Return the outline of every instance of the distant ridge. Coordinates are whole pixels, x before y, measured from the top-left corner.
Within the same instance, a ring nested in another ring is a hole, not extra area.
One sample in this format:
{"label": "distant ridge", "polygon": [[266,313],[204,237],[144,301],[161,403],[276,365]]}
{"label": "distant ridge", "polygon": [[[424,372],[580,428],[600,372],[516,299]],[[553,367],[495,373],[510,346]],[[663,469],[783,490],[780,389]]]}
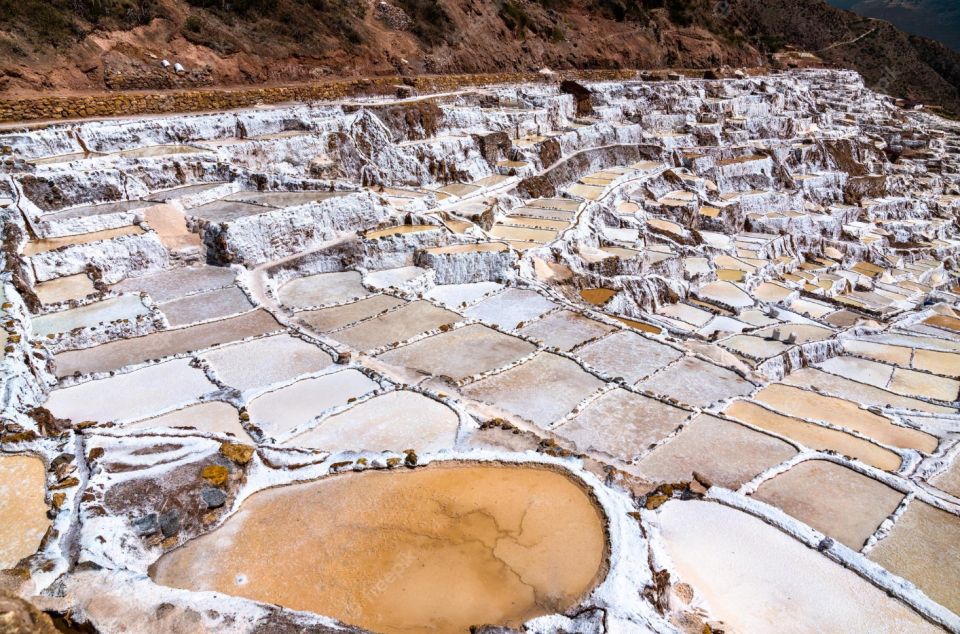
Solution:
{"label": "distant ridge", "polygon": [[839,8],[846,9],[864,16],[886,20],[907,33],[925,37],[939,41],[955,51],[960,51],[960,3],[955,0],[829,0],[830,4]]}

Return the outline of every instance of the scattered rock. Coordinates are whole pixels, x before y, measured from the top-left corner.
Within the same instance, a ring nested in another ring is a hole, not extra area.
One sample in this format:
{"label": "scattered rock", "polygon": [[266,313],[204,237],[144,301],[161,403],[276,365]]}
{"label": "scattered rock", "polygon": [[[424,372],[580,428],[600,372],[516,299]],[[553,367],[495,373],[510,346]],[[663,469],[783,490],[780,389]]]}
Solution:
{"label": "scattered rock", "polygon": [[226,484],[229,477],[229,470],[225,467],[221,465],[208,465],[202,469],[200,475],[203,479],[216,486],[223,486]]}
{"label": "scattered rock", "polygon": [[157,513],[150,513],[132,521],[132,524],[135,531],[138,536],[148,536],[158,533],[160,530],[159,518]]}
{"label": "scattered rock", "polygon": [[158,522],[160,530],[163,536],[168,538],[174,536],[180,531],[181,523],[180,512],[176,509],[172,509],[160,515]]}
{"label": "scattered rock", "polygon": [[0,590],[0,631],[4,634],[59,634],[51,618],[39,610],[29,602],[5,591]]}
{"label": "scattered rock", "polygon": [[223,442],[220,447],[219,452],[226,457],[235,463],[241,465],[246,465],[252,458],[255,450],[256,449],[252,446],[237,443]]}
{"label": "scattered rock", "polygon": [[213,487],[206,487],[201,490],[201,498],[208,508],[219,508],[223,506],[227,499],[227,495],[222,489]]}

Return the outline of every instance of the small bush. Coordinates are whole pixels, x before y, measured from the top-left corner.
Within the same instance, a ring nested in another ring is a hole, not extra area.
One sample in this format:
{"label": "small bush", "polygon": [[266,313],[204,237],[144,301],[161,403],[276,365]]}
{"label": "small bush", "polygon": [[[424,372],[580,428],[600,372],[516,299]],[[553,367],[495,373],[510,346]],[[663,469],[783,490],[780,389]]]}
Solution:
{"label": "small bush", "polygon": [[411,20],[410,30],[425,43],[431,46],[436,46],[448,42],[453,33],[454,28],[451,18],[437,0],[399,0],[395,3],[405,11]]}
{"label": "small bush", "polygon": [[667,7],[669,16],[672,22],[680,26],[686,27],[690,26],[694,23],[696,7],[694,0],[667,0]]}
{"label": "small bush", "polygon": [[533,22],[522,6],[507,0],[502,6],[499,12],[499,15],[507,27],[517,35],[522,36],[532,26]]}
{"label": "small bush", "polygon": [[186,20],[184,27],[186,30],[194,33],[198,33],[202,30],[203,26],[203,20],[199,16],[193,15],[189,15]]}

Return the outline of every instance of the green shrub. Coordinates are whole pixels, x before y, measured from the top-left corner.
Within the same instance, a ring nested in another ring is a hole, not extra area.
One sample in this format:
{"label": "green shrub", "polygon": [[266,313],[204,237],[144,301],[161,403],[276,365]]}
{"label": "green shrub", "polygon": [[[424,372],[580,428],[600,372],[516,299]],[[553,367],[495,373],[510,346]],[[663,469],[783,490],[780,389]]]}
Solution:
{"label": "green shrub", "polygon": [[203,26],[203,20],[199,16],[191,14],[191,15],[187,17],[184,27],[186,30],[194,33],[198,33],[202,30]]}

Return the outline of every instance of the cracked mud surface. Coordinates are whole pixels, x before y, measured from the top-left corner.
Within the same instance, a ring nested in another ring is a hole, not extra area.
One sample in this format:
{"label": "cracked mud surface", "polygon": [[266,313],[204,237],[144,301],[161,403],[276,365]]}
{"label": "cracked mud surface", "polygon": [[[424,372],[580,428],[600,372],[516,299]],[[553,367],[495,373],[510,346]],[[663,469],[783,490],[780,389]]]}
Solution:
{"label": "cracked mud surface", "polygon": [[[160,584],[197,590],[214,590],[332,616],[371,630],[395,633],[425,629],[438,632],[462,632],[472,624],[488,622],[516,626],[533,617],[566,610],[592,588],[604,565],[606,542],[603,520],[586,492],[563,474],[549,470],[500,466],[438,466],[406,473],[372,472],[342,475],[308,484],[272,489],[254,495],[223,527],[164,556],[154,565],[153,578]],[[294,545],[276,537],[285,532],[298,534]]]}

